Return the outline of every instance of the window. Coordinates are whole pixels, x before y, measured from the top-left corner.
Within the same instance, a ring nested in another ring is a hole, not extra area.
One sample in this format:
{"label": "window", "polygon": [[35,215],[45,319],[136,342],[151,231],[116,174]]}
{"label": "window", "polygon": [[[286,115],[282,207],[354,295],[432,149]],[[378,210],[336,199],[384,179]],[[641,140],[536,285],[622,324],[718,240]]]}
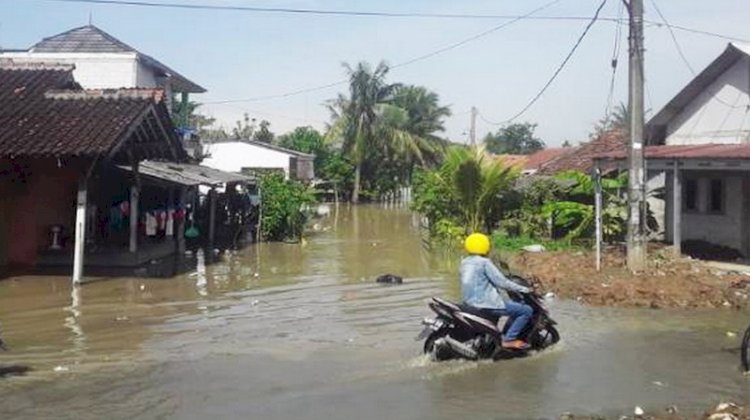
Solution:
{"label": "window", "polygon": [[708,203],[708,212],[719,213],[724,212],[724,184],[723,180],[719,179],[712,179],[710,182],[709,198]]}
{"label": "window", "polygon": [[698,184],[697,179],[687,179],[684,184],[683,197],[683,209],[686,211],[698,211]]}

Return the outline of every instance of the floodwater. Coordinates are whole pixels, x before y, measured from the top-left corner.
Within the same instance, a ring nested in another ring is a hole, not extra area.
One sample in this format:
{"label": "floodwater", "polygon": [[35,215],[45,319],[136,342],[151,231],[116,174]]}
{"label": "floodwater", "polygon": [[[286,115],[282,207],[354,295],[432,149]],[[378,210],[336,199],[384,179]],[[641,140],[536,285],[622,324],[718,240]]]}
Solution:
{"label": "floodwater", "polygon": [[[519,361],[432,363],[420,354],[421,344],[412,339],[420,330],[419,320],[429,314],[424,302],[432,295],[456,297],[455,258],[432,254],[423,247],[415,218],[404,210],[373,207],[341,208],[339,214],[318,222],[319,231],[302,244],[265,244],[223,256],[219,262],[172,279],[116,279],[91,283],[72,290],[66,277],[24,277],[0,281],[0,324],[11,351],[0,355],[0,365],[25,364],[34,370],[25,376],[0,379],[0,418],[143,419],[162,418],[359,419],[546,418],[569,412],[615,416],[632,413],[635,405],[658,411],[674,404],[684,413],[698,412],[720,400],[750,400],[750,380],[738,372],[737,337],[728,337],[727,331],[740,331],[750,320],[748,314],[722,310],[696,312],[596,309],[582,307],[572,302],[550,302],[554,317],[559,321],[563,340],[556,348]],[[387,272],[406,277],[401,286],[376,285],[373,278]]]}

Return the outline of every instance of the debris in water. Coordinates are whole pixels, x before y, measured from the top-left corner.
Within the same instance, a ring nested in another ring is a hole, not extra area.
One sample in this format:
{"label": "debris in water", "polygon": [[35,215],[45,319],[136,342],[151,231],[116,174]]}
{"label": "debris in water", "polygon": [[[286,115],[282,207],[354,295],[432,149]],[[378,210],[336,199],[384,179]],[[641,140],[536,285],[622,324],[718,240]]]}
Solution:
{"label": "debris in water", "polygon": [[254,278],[257,278],[261,275],[257,272],[255,272],[253,275]]}
{"label": "debris in water", "polygon": [[378,283],[395,284],[402,284],[404,279],[400,276],[395,275],[391,274],[385,274],[378,277],[377,276],[376,282]]}
{"label": "debris in water", "polygon": [[144,291],[145,289],[145,284],[140,284],[139,289],[141,290],[139,291]]}
{"label": "debris in water", "polygon": [[260,302],[260,301],[256,299],[257,300],[253,300],[251,303],[251,306],[255,306],[259,304]]}
{"label": "debris in water", "polygon": [[733,403],[729,402],[724,402],[717,405],[714,410],[716,412],[721,412],[726,411],[730,409],[734,409],[738,406]]}
{"label": "debris in water", "polygon": [[352,343],[354,342],[354,338],[349,338],[345,341],[347,341],[347,343]]}
{"label": "debris in water", "polygon": [[544,298],[549,300],[550,299],[554,299],[556,296],[554,292],[547,292],[544,296]]}
{"label": "debris in water", "polygon": [[636,406],[634,410],[634,415],[637,416],[643,416],[645,413],[643,409],[639,406]]}
{"label": "debris in water", "polygon": [[720,413],[715,413],[711,414],[708,418],[708,420],[736,420],[739,418],[733,414],[724,412]]}
{"label": "debris in water", "polygon": [[658,387],[665,387],[668,386],[664,383],[660,381],[653,381],[652,384]]}
{"label": "debris in water", "polygon": [[668,414],[672,414],[673,415],[678,414],[679,411],[676,406],[675,407],[674,405],[667,408],[666,411]]}
{"label": "debris in water", "polygon": [[726,334],[727,337],[733,338],[737,336],[737,333],[731,331],[727,331]]}
{"label": "debris in water", "polygon": [[546,249],[543,245],[539,244],[532,244],[534,245],[529,245],[522,248],[524,251],[528,252],[537,253],[546,251]]}
{"label": "debris in water", "polygon": [[114,319],[117,321],[126,321],[130,319],[126,316],[118,316]]}
{"label": "debris in water", "polygon": [[65,372],[69,371],[69,367],[60,365],[59,365],[52,369],[56,372]]}

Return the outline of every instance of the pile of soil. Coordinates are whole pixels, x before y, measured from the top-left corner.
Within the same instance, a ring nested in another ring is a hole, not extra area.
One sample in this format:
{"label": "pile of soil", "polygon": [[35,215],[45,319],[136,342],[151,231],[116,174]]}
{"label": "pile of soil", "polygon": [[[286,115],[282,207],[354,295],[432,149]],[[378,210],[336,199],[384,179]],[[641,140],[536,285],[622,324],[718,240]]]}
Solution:
{"label": "pile of soil", "polygon": [[602,271],[596,272],[594,252],[523,252],[510,257],[509,264],[512,272],[538,280],[543,293],[551,292],[562,298],[578,300],[583,303],[598,306],[667,308],[710,308],[723,307],[750,308],[750,277],[737,272],[730,272],[712,268],[701,261],[688,258],[671,258],[671,249],[662,247],[649,250],[649,260],[648,269],[642,273],[632,274],[626,267],[625,249],[621,247],[610,247],[603,250]]}

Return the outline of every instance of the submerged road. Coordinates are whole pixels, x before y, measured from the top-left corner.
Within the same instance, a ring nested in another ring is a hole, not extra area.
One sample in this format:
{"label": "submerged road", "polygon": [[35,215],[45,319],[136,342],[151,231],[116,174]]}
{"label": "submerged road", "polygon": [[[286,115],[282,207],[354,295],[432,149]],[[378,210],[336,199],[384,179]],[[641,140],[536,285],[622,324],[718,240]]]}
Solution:
{"label": "submerged road", "polygon": [[[727,310],[695,311],[620,310],[584,308],[572,302],[550,302],[553,317],[559,321],[563,340],[556,348],[526,359],[500,362],[431,362],[420,354],[421,344],[412,339],[420,330],[419,320],[430,314],[424,302],[433,295],[455,298],[458,290],[455,259],[430,253],[423,247],[414,216],[403,210],[364,206],[341,211],[320,222],[322,231],[309,237],[306,244],[263,244],[224,256],[220,262],[172,279],[116,279],[88,284],[74,291],[66,277],[23,277],[0,281],[0,328],[12,351],[0,355],[0,365],[26,365],[34,369],[26,376],[0,379],[0,418],[142,419],[163,418],[196,419],[250,418],[255,419],[378,419],[529,418],[555,417],[564,412],[616,416],[632,413],[634,405],[657,410],[676,404],[682,413],[696,413],[722,399],[750,400],[750,380],[738,372],[737,339],[725,333],[742,329],[747,316]],[[373,283],[376,276],[386,273],[402,275],[406,281],[397,287]]]}

